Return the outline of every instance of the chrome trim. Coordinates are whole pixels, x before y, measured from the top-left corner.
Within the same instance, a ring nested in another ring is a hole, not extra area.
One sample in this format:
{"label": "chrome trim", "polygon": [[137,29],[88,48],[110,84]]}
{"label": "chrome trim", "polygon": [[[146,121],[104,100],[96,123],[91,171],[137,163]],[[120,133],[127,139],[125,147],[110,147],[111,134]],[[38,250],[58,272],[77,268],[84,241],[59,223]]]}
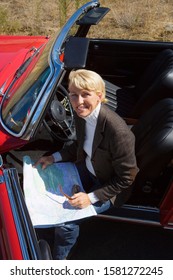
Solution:
{"label": "chrome trim", "polygon": [[51,93],[52,93],[56,85],[57,84],[55,83],[60,84],[66,72],[64,68],[64,64],[59,58],[63,44],[65,40],[66,39],[70,29],[74,24],[81,16],[82,14],[86,12],[90,9],[96,7],[100,5],[99,1],[91,1],[80,8],[72,15],[61,30],[52,48],[52,50],[50,56],[50,66],[51,70],[54,69],[54,73],[52,78],[48,85],[48,86],[44,94],[45,95],[40,98],[39,97],[40,102],[38,108],[33,117],[30,123],[26,132],[23,136],[22,139],[27,140],[32,137],[39,122],[42,117],[44,109],[47,105],[51,97]]}
{"label": "chrome trim", "polygon": [[[67,37],[69,31],[76,21],[80,18],[82,14],[86,13],[88,10],[96,7],[100,5],[99,1],[92,1],[88,3],[87,3],[77,10],[69,19],[64,26],[59,34],[59,35],[56,40],[52,50],[52,58],[53,62],[56,62],[55,65],[56,67],[57,63],[59,66],[61,63],[60,59],[59,61],[59,56],[63,43]],[[57,62],[56,61],[57,59]]]}
{"label": "chrome trim", "polygon": [[[0,122],[2,126],[9,134],[18,138],[22,138],[24,140],[28,140],[27,138],[23,137],[27,129],[30,125],[30,123],[32,119],[34,113],[39,107],[39,101],[43,99],[44,93],[46,91],[46,87],[47,87],[53,75],[53,68],[50,67],[51,70],[49,75],[39,94],[39,95],[32,108],[30,114],[30,116],[27,121],[24,125],[19,133],[15,133],[6,126],[3,121],[1,109],[0,112]],[[3,104],[4,98],[6,98],[6,93],[2,101],[2,106]]]}
{"label": "chrome trim", "polygon": [[4,166],[3,165],[3,159],[1,155],[0,156],[0,167]]}
{"label": "chrome trim", "polygon": [[60,84],[65,74],[64,64],[60,61],[59,56],[64,42],[70,30],[70,29],[81,15],[91,9],[100,5],[99,1],[94,0],[87,3],[80,8],[71,16],[58,35],[54,43],[51,51],[49,57],[50,68],[51,70],[49,75],[30,113],[30,117],[27,122],[23,127],[21,131],[17,134],[12,131],[8,128],[7,128],[2,119],[0,114],[0,121],[3,127],[9,134],[14,136],[18,138],[20,137],[24,140],[29,140],[35,132],[36,128],[37,128],[42,117],[43,117],[44,111],[48,104],[51,98],[51,96],[56,85]]}
{"label": "chrome trim", "polygon": [[4,170],[4,176],[11,207],[15,223],[17,232],[18,235],[21,248],[23,257],[25,260],[32,259],[41,259],[41,255],[34,230],[25,204],[23,196],[18,178],[17,172],[15,168],[9,168],[11,169]]}
{"label": "chrome trim", "polygon": [[141,205],[136,205],[126,204],[124,205],[120,208],[125,209],[139,211],[144,211],[154,213],[158,213],[159,215],[160,211],[158,208],[154,207],[145,206]]}
{"label": "chrome trim", "polygon": [[[173,224],[171,224],[173,223],[169,224],[166,226],[164,226],[165,231],[166,230],[170,230],[173,231]],[[169,226],[170,224],[170,228]]]}
{"label": "chrome trim", "polygon": [[[162,226],[160,222],[160,211],[158,208],[141,206],[142,205],[130,205],[126,204],[127,205],[123,205],[121,208],[117,209],[117,211],[120,213],[116,213],[116,207],[115,209],[114,207],[115,215],[114,214],[114,213],[110,215],[105,212],[105,214],[98,214],[97,217],[102,219],[118,221],[133,223],[143,224],[144,225],[150,225],[155,226],[162,227]],[[122,216],[121,216],[120,212],[122,211],[123,212],[123,210],[128,211],[129,216],[125,216],[123,213]],[[140,215],[137,217],[133,216],[133,213],[137,213]],[[153,219],[152,215],[156,216],[159,219]]]}
{"label": "chrome trim", "polygon": [[4,176],[1,175],[0,178],[0,184],[3,183],[4,183],[5,179],[4,181]]}
{"label": "chrome trim", "polygon": [[123,222],[136,223],[145,225],[149,225],[161,227],[161,224],[158,222],[147,220],[138,219],[134,218],[121,217],[115,216],[109,216],[101,214],[99,214],[95,217],[101,218],[107,220],[121,221]]}

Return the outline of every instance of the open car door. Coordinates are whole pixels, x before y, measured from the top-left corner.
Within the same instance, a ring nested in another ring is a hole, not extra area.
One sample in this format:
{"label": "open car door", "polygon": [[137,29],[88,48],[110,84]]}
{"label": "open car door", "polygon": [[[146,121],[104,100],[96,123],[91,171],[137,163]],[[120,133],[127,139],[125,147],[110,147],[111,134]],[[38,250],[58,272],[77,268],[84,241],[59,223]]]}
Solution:
{"label": "open car door", "polygon": [[5,260],[28,260],[47,259],[51,259],[50,249],[46,241],[42,240],[41,242],[38,242],[35,232],[30,219],[23,195],[22,189],[21,189],[17,172],[15,168],[4,168],[1,156],[0,155],[0,259]]}

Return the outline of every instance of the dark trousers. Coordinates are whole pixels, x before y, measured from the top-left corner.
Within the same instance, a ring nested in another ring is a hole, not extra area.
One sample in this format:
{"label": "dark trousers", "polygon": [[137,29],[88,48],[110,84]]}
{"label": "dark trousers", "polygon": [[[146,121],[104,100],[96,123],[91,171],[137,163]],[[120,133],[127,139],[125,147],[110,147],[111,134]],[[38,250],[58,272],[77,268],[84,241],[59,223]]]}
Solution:
{"label": "dark trousers", "polygon": [[[53,258],[57,260],[62,260],[66,258],[74,245],[76,242],[79,235],[79,225],[81,221],[79,220],[80,221],[76,221],[65,223],[55,228],[55,239],[54,245]],[[97,189],[100,184],[100,183],[96,177],[89,172],[84,163],[80,163],[82,164],[76,164],[81,180],[84,189],[87,193],[92,191],[95,189]],[[110,201],[103,203],[99,201],[94,204],[93,205],[97,213],[101,213],[109,209],[112,205]]]}

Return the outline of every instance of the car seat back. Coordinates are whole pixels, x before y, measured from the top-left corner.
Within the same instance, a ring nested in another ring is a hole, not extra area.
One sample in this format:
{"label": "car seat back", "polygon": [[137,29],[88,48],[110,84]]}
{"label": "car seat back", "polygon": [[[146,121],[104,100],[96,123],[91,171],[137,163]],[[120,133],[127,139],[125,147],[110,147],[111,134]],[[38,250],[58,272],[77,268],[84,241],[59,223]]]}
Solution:
{"label": "car seat back", "polygon": [[135,144],[137,163],[139,168],[139,172],[136,177],[135,184],[136,188],[139,188],[143,186],[148,182],[154,182],[163,172],[173,158],[173,99],[171,98],[160,100],[157,104],[156,104],[141,117],[137,123],[132,127],[132,131],[136,138],[136,144]]}
{"label": "car seat back", "polygon": [[140,116],[158,101],[164,98],[169,98],[169,97],[173,98],[173,50],[167,49],[161,52],[148,67],[145,71],[138,83],[135,89],[135,98],[137,101],[135,105],[130,112],[130,116],[136,118]]}
{"label": "car seat back", "polygon": [[128,118],[139,118],[143,114],[158,101],[164,98],[173,98],[173,50],[167,49],[159,53],[159,55],[152,61],[143,74],[140,79],[137,85],[133,88],[121,88],[111,83],[106,81],[106,96],[108,100],[108,106],[119,114],[120,116]]}

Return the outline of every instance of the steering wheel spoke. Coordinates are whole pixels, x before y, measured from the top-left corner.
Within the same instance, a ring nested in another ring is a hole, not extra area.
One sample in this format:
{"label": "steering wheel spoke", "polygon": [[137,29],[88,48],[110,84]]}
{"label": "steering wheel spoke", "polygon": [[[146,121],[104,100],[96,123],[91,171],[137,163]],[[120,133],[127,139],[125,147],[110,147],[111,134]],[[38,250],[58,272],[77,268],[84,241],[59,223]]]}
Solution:
{"label": "steering wheel spoke", "polygon": [[59,86],[55,96],[51,103],[49,113],[44,120],[44,124],[49,133],[57,140],[63,141],[67,141],[74,140],[76,135],[75,131],[75,127],[73,111],[70,101],[68,97],[68,93],[65,88],[61,85],[62,86]]}

